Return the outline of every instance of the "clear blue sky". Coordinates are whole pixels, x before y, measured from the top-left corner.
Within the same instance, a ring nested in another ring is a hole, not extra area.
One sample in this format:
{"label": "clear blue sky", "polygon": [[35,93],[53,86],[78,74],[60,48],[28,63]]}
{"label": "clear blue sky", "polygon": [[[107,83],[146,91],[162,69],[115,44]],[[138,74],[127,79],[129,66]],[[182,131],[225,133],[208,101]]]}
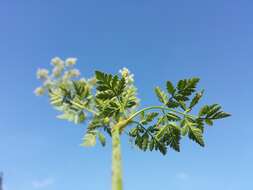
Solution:
{"label": "clear blue sky", "polygon": [[196,0],[183,0],[179,1],[165,0],[106,0],[78,0],[74,1],[58,0],[0,0],[0,54],[1,60],[0,79],[1,83],[0,136],[0,168],[5,174],[5,190],[70,190],[105,190],[110,189],[110,164],[111,160],[110,147],[87,149],[79,147],[85,127],[55,119],[56,111],[52,110],[45,98],[38,98],[33,95],[33,89],[39,85],[35,77],[37,67],[47,67],[51,58],[56,55],[65,58],[71,56],[78,57],[78,67],[84,76],[91,76],[94,70],[97,69],[115,73],[125,65],[136,75],[136,84],[139,88],[139,96],[142,100],[142,105],[149,105],[157,103],[153,91],[155,85],[163,85],[166,80],[176,81],[182,78],[196,76],[201,78],[200,85],[206,89],[205,97],[201,103],[205,104],[218,102],[222,104],[225,110],[233,114],[232,117],[216,123],[215,127],[209,128],[205,134],[206,148],[204,149],[187,140],[183,141],[181,154],[170,151],[165,157],[157,153],[144,153],[130,147],[125,138],[123,143],[124,185],[126,190],[215,190],[230,190],[253,189],[253,151],[252,128],[253,58],[253,0],[214,0],[210,1]]}

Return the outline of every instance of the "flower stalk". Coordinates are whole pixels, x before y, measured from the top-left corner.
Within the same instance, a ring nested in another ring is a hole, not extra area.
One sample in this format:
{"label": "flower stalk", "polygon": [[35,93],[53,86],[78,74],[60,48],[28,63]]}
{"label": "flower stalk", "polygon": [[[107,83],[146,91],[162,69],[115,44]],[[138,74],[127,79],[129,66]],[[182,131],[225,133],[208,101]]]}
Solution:
{"label": "flower stalk", "polygon": [[112,190],[123,190],[122,177],[122,172],[121,157],[121,153],[120,138],[119,129],[116,124],[116,127],[113,128],[112,133]]}

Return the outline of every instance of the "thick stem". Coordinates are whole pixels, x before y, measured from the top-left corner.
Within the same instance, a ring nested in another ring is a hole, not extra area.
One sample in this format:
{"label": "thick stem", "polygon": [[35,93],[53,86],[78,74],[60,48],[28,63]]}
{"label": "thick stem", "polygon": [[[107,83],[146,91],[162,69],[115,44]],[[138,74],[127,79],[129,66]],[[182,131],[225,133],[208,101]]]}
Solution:
{"label": "thick stem", "polygon": [[122,174],[121,157],[121,153],[120,140],[119,127],[117,127],[115,126],[112,130],[112,190],[123,190],[122,179]]}

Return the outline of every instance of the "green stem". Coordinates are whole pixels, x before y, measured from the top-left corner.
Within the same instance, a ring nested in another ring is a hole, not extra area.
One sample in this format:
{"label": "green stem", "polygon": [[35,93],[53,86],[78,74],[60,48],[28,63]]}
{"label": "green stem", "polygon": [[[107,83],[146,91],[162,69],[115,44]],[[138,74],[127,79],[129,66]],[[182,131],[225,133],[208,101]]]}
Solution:
{"label": "green stem", "polygon": [[127,119],[129,121],[130,121],[142,112],[149,110],[154,109],[166,110],[171,111],[175,113],[190,117],[194,117],[193,115],[187,114],[183,112],[178,111],[174,109],[161,106],[149,106],[151,107],[147,107],[140,110],[136,112]]}
{"label": "green stem", "polygon": [[113,127],[112,132],[112,190],[123,190],[122,179],[122,174],[121,157],[121,152],[120,141],[119,126],[118,128],[117,125]]}
{"label": "green stem", "polygon": [[89,112],[95,115],[99,115],[98,114],[97,112],[90,109],[86,107],[75,102],[71,100],[70,99],[70,103],[76,106]]}

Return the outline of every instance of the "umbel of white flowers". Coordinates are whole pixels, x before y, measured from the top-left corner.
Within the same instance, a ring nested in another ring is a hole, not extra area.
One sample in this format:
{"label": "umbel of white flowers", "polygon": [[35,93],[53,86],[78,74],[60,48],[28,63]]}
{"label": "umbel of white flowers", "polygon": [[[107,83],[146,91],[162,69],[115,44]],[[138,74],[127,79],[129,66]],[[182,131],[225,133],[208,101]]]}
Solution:
{"label": "umbel of white flowers", "polygon": [[37,87],[34,91],[34,93],[38,96],[42,95],[46,92],[46,88],[47,89],[56,83],[67,81],[80,76],[80,71],[77,69],[72,68],[72,66],[74,66],[76,64],[77,58],[67,58],[65,61],[58,57],[54,57],[51,61],[51,64],[53,67],[50,73],[49,70],[45,69],[41,69],[41,68],[37,70],[37,78],[41,80],[43,82],[42,85],[42,86]]}
{"label": "umbel of white flowers", "polygon": [[[75,78],[79,77],[81,73],[78,69],[74,69],[73,66],[76,65],[77,59],[78,58],[71,57],[64,60],[58,57],[54,57],[51,61],[52,68],[51,72],[48,70],[43,68],[39,68],[37,71],[37,79],[41,80],[42,82],[42,86],[37,87],[34,91],[34,93],[38,96],[44,95],[47,90],[48,89],[53,86],[63,82],[69,82],[74,78]],[[124,76],[127,85],[130,86],[134,83],[134,74],[131,73],[128,68],[124,67],[118,71],[120,73],[123,78]],[[95,77],[87,80],[92,86],[96,81],[95,82]],[[87,81],[83,78],[81,80]]]}

